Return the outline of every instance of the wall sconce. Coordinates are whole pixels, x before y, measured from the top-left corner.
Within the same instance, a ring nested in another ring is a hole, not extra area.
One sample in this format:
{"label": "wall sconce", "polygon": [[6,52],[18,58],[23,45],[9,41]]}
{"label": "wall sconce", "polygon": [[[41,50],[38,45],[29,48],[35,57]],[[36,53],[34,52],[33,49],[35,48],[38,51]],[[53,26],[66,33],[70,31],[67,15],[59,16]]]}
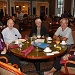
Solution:
{"label": "wall sconce", "polygon": [[16,5],[16,8],[19,8],[18,2]]}
{"label": "wall sconce", "polygon": [[25,7],[24,2],[22,7],[26,8]]}
{"label": "wall sconce", "polygon": [[17,4],[16,8],[20,7],[18,6]]}
{"label": "wall sconce", "polygon": [[24,4],[23,7],[25,7]]}

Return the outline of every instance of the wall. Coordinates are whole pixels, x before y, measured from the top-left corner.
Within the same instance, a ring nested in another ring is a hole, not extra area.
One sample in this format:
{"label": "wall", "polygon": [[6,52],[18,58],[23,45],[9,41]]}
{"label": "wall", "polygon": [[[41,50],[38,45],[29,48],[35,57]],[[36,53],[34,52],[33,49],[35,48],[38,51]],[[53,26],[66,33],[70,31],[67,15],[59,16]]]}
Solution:
{"label": "wall", "polygon": [[52,15],[50,16],[55,15],[55,0],[49,0],[49,15]]}
{"label": "wall", "polygon": [[65,1],[64,4],[64,11],[72,10],[71,9],[71,4],[72,0],[63,0]]}

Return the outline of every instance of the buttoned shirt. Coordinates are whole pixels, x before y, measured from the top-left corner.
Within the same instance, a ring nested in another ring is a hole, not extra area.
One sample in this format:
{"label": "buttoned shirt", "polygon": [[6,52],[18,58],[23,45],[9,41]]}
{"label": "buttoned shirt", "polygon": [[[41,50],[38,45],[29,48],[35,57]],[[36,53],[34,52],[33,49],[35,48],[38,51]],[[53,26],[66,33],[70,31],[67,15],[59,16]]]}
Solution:
{"label": "buttoned shirt", "polygon": [[17,29],[13,27],[11,31],[8,27],[6,28],[2,31],[3,36],[4,40],[4,41],[9,43],[9,44],[19,38],[21,38],[21,35]]}

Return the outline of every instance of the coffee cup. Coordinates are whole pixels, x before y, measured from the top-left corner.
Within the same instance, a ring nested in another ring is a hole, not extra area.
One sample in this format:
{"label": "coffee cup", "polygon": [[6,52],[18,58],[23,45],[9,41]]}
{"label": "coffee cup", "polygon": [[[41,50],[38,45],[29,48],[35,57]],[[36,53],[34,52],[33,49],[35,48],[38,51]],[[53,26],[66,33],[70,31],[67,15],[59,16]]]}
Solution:
{"label": "coffee cup", "polygon": [[62,41],[62,44],[65,44],[65,41]]}
{"label": "coffee cup", "polygon": [[48,37],[47,40],[52,40],[51,37]]}
{"label": "coffee cup", "polygon": [[16,39],[15,44],[19,44],[19,41],[17,40]]}

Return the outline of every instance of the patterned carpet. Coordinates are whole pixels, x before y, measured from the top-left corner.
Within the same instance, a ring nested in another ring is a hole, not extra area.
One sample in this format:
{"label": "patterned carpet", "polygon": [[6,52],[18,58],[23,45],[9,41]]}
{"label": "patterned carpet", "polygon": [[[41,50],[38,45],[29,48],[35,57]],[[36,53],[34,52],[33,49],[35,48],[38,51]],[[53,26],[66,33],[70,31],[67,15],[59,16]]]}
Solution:
{"label": "patterned carpet", "polygon": [[[21,64],[22,68],[22,71],[27,74],[30,75],[39,75],[36,71],[35,67],[33,63],[34,62],[28,62],[28,64],[24,65],[25,64]],[[45,61],[40,63],[40,66],[41,72],[50,70],[52,67],[53,61],[51,60],[47,61]],[[58,71],[53,74],[55,75],[59,75],[59,71]]]}

